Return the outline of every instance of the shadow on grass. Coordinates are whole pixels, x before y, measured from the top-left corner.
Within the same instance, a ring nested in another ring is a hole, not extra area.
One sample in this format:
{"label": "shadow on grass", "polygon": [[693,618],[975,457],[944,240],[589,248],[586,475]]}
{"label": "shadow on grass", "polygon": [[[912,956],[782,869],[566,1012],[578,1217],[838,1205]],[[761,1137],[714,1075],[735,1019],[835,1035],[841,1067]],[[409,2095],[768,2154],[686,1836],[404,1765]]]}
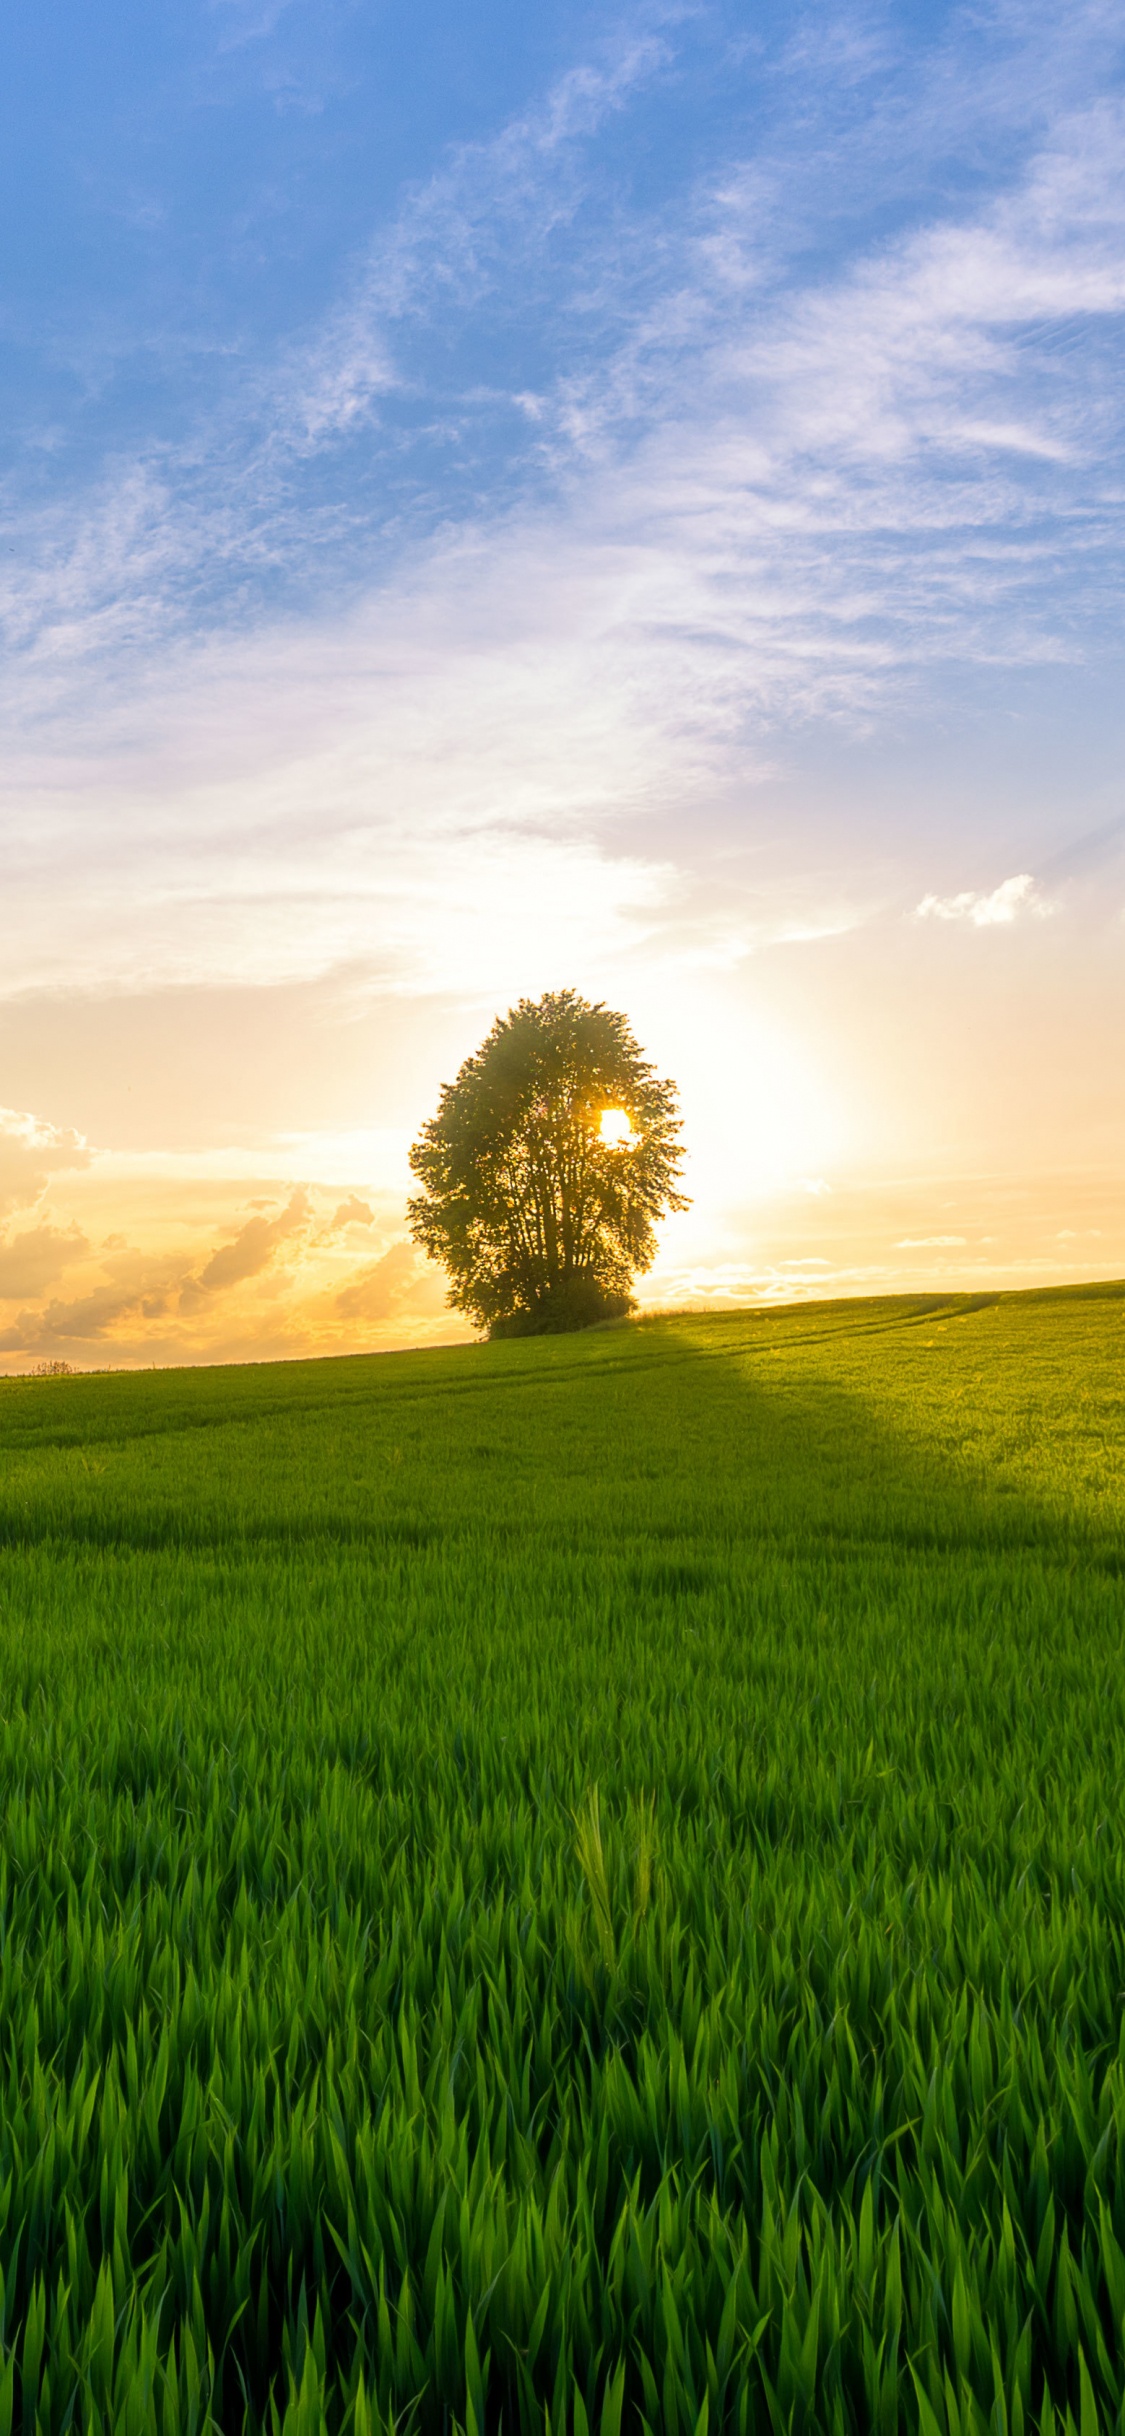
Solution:
{"label": "shadow on grass", "polygon": [[[751,1556],[850,1560],[882,1548],[908,1553],[1024,1551],[1117,1574],[1124,1564],[1120,1517],[1078,1497],[1036,1496],[989,1470],[986,1448],[964,1455],[949,1444],[950,1374],[919,1377],[909,1429],[896,1420],[889,1369],[919,1337],[1008,1305],[1029,1341],[1081,1319],[1087,1328],[1125,1292],[1117,1286],[1018,1296],[924,1296],[804,1305],[782,1312],[663,1319],[580,1336],[417,1356],[23,1384],[0,1397],[0,1547],[242,1553],[252,1562],[294,1553],[317,1565],[329,1548],[377,1567],[430,1567],[454,1557],[506,1573],[566,1560],[587,1569],[601,1561],[639,1600],[688,1598]],[[1056,1447],[1069,1414],[1044,1410],[1042,1425]],[[1027,1391],[1013,1371],[1012,1404]]]}

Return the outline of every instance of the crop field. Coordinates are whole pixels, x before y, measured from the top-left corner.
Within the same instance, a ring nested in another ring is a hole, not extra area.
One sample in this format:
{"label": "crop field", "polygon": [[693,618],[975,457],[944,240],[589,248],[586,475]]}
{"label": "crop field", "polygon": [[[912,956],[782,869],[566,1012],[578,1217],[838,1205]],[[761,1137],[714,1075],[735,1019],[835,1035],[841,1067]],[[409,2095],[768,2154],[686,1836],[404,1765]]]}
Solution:
{"label": "crop field", "polygon": [[0,2431],[509,2431],[590,2436],[917,2429],[924,2436],[1125,2428],[1125,1288],[1051,1294],[857,1303],[616,1327],[569,1339],[248,1369],[0,1382]]}

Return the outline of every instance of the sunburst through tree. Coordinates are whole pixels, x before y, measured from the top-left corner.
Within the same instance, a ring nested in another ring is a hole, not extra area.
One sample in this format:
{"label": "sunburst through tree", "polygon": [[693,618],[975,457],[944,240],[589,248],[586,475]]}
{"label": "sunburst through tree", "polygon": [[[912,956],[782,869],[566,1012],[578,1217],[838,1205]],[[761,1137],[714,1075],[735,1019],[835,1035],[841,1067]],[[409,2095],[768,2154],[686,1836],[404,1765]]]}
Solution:
{"label": "sunburst through tree", "polygon": [[565,1331],[628,1312],[634,1276],[650,1267],[656,1251],[656,1223],[667,1212],[689,1206],[676,1184],[682,1152],[676,1088],[646,1061],[625,1016],[566,989],[521,1002],[496,1022],[477,1053],[465,1062],[411,1151],[410,1164],[423,1189],[407,1206],[413,1238],[450,1274],[450,1303],[495,1336]]}

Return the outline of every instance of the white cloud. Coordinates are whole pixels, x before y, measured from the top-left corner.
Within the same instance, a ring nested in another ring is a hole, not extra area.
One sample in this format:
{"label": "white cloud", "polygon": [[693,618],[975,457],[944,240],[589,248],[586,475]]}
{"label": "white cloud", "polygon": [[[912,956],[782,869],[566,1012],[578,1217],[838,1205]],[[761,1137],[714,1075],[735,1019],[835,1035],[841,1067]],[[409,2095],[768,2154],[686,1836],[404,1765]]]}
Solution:
{"label": "white cloud", "polygon": [[267,37],[275,31],[281,19],[292,4],[292,0],[210,0],[211,9],[227,19],[220,41],[220,50],[239,48]]}
{"label": "white cloud", "polygon": [[989,927],[1010,925],[1025,914],[1043,918],[1051,911],[1051,905],[1038,893],[1033,875],[1022,873],[1009,878],[990,892],[966,891],[944,898],[928,893],[915,908],[916,918],[932,918],[944,921],[965,921],[976,927]]}
{"label": "white cloud", "polygon": [[939,1234],[920,1238],[903,1238],[895,1245],[895,1249],[934,1248],[951,1248],[964,1246],[967,1240],[963,1235]]}
{"label": "white cloud", "polygon": [[[521,647],[513,635],[451,637],[449,651],[404,609],[397,637],[389,614],[333,636],[271,638],[226,676],[207,658],[168,688],[163,733],[146,769],[107,756],[67,789],[9,786],[5,826],[9,858],[4,995],[31,988],[128,989],[198,983],[269,984],[349,967],[381,990],[465,994],[522,989],[536,973],[590,969],[646,937],[659,922],[675,876],[667,864],[599,844],[592,832],[611,809],[666,800],[684,759],[672,740],[621,717],[593,683],[583,646],[525,624]],[[200,736],[206,737],[211,766],[189,767]]]}
{"label": "white cloud", "polygon": [[574,218],[587,190],[584,149],[589,140],[671,61],[670,41],[660,30],[628,27],[610,32],[598,57],[563,72],[540,103],[514,118],[492,140],[455,146],[439,171],[409,195],[395,222],[379,233],[349,294],[301,354],[286,367],[288,394],[279,398],[276,431],[308,447],[353,427],[389,389],[411,386],[412,374],[394,353],[398,331],[439,317],[445,323],[469,312],[502,281],[510,282],[515,264],[541,256],[557,229]]}
{"label": "white cloud", "polygon": [[0,1108],[0,1215],[32,1205],[41,1198],[53,1174],[71,1172],[88,1166],[90,1156],[87,1144],[79,1134],[56,1126],[31,1114]]}

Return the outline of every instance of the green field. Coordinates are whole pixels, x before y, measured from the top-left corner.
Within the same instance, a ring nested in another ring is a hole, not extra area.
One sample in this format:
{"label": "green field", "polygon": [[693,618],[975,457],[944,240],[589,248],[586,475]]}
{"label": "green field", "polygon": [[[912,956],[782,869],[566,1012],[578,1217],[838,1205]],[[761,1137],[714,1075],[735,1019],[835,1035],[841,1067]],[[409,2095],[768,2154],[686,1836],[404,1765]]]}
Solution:
{"label": "green field", "polygon": [[827,1304],[765,1315],[661,1320],[567,1339],[276,1367],[0,1383],[0,2270],[0,2429],[39,2430],[574,2430],[1061,2431],[1125,2428],[1125,1288],[1048,1295]]}

